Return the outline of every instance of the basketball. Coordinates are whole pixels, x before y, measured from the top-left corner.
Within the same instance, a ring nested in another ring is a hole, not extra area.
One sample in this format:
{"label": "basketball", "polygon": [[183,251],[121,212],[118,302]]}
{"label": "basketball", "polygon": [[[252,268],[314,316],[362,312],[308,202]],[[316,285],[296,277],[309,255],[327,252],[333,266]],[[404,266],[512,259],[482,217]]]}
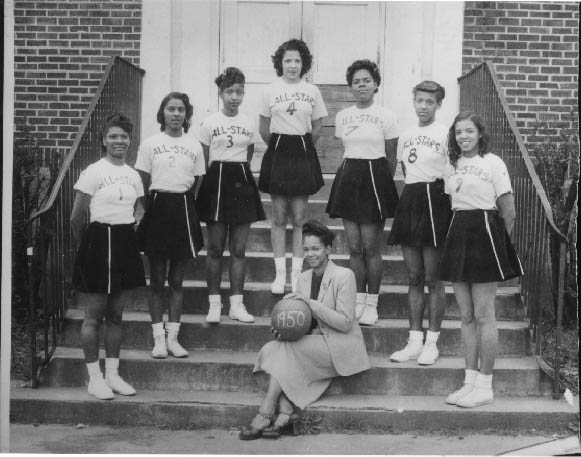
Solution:
{"label": "basketball", "polygon": [[281,336],[286,341],[295,341],[299,339],[307,333],[311,325],[312,315],[309,306],[300,299],[281,299],[274,307],[271,316],[271,325]]}

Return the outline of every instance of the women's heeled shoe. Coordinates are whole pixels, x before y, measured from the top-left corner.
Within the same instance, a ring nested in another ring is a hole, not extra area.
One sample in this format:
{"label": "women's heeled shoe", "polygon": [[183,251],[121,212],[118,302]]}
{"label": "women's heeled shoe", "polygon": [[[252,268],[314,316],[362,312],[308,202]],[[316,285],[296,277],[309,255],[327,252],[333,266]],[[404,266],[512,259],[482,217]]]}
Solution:
{"label": "women's heeled shoe", "polygon": [[273,421],[273,416],[269,415],[263,414],[259,412],[254,418],[251,423],[250,427],[240,431],[239,435],[239,439],[244,440],[253,440],[261,438],[265,429],[271,425]]}
{"label": "women's heeled shoe", "polygon": [[298,423],[299,415],[296,413],[291,413],[290,415],[286,413],[279,413],[273,425],[264,429],[262,433],[262,438],[269,438],[274,439],[278,438],[283,435],[298,435]]}

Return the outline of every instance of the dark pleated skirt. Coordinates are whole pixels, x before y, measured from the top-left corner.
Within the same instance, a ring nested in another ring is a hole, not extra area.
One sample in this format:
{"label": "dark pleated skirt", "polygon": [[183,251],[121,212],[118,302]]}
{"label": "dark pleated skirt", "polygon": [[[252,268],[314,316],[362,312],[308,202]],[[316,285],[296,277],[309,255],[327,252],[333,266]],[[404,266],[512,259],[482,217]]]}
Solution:
{"label": "dark pleated skirt", "polygon": [[322,188],[324,183],[320,165],[312,139],[311,133],[303,136],[295,135],[285,135],[273,133],[271,137],[268,147],[262,160],[258,186],[260,191],[270,194],[291,196],[312,195]]}
{"label": "dark pleated skirt", "polygon": [[439,265],[439,279],[454,282],[483,283],[505,281],[525,274],[505,227],[504,221],[497,211],[473,210],[466,211],[455,211],[451,223]]}
{"label": "dark pleated skirt", "polygon": [[149,197],[148,209],[138,228],[138,234],[140,250],[148,256],[179,260],[194,258],[204,245],[202,231],[195,207],[194,199],[192,193],[168,193],[152,191]]}
{"label": "dark pleated skirt", "polygon": [[426,246],[437,247],[443,247],[452,215],[450,200],[449,196],[444,192],[444,180],[437,180],[431,183],[422,182],[405,185],[396,212],[388,240],[388,244],[395,244],[418,247]]}
{"label": "dark pleated skirt", "polygon": [[111,225],[94,222],[89,225],[77,252],[73,274],[73,287],[77,292],[110,294],[123,290],[129,290],[145,285],[144,269],[138,247],[137,238],[133,224]]}
{"label": "dark pleated skirt", "polygon": [[247,162],[221,162],[213,161],[203,180],[196,201],[196,206],[200,220],[206,222],[220,222],[229,225],[249,224],[256,221],[264,220],[265,216],[258,189]]}
{"label": "dark pleated skirt", "polygon": [[357,159],[345,159],[337,171],[332,187],[326,211],[331,218],[342,218],[361,223],[373,223],[383,221],[387,218],[393,217],[399,200],[395,183],[388,169],[388,164],[385,158],[373,159],[375,160]]}

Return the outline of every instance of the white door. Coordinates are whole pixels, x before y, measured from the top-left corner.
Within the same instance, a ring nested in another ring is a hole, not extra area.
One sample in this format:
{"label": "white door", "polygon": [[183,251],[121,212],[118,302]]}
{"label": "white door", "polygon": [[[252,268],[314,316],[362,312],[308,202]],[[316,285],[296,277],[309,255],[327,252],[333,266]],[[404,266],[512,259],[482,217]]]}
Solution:
{"label": "white door", "polygon": [[[335,113],[352,102],[345,78],[346,69],[354,60],[367,58],[378,63],[382,52],[385,17],[385,3],[377,1],[331,1],[221,0],[220,43],[220,70],[233,66],[239,67],[246,75],[246,95],[242,109],[249,112],[257,112],[260,105],[263,87],[277,78],[270,58],[279,45],[291,38],[301,38],[306,42],[314,57],[313,67],[305,79],[318,85],[323,95],[329,115],[324,122],[323,136],[317,146],[323,172],[334,172],[340,160],[340,145],[333,137]],[[260,160],[264,145],[257,145],[253,169]]]}
{"label": "white door", "polygon": [[383,2],[373,1],[358,1],[354,2],[336,1],[305,1],[303,5],[303,39],[309,46],[315,58],[309,79],[316,84],[346,84],[345,75],[347,67],[354,61],[358,59],[369,59],[378,63],[381,52],[382,35],[383,29],[381,25],[385,22]]}

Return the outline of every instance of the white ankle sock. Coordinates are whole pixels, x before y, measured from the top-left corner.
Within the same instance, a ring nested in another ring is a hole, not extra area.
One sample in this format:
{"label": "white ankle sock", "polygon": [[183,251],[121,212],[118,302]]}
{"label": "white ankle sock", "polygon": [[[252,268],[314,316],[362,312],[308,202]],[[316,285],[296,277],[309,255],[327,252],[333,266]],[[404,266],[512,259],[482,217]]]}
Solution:
{"label": "white ankle sock", "polygon": [[220,305],[221,303],[221,295],[217,294],[213,294],[208,296],[210,306],[211,305]]}
{"label": "white ankle sock", "polygon": [[367,293],[366,296],[366,305],[370,306],[377,307],[379,295],[377,294],[371,294]]}
{"label": "white ankle sock", "polygon": [[436,343],[438,340],[440,332],[433,332],[429,330],[428,330],[426,334],[426,338],[425,341],[428,342],[432,342]]}
{"label": "white ankle sock", "polygon": [[487,390],[492,390],[492,381],[493,375],[484,375],[480,373],[479,373],[476,379],[474,384],[476,388]]}
{"label": "white ankle sock", "polygon": [[424,337],[422,331],[416,331],[410,330],[409,333],[409,337],[410,341],[421,341],[423,342]]}
{"label": "white ankle sock", "polygon": [[282,272],[286,273],[286,258],[284,257],[276,257],[274,258],[275,268],[276,272]]}
{"label": "white ankle sock", "polygon": [[367,300],[367,294],[365,293],[356,293],[356,304],[359,305],[365,305]]}
{"label": "white ankle sock", "polygon": [[105,361],[105,375],[108,376],[114,375],[118,375],[119,359],[117,358],[106,358]]}
{"label": "white ankle sock", "polygon": [[292,260],[292,271],[297,271],[300,273],[302,270],[303,265],[304,261],[303,258],[293,257]]}
{"label": "white ankle sock", "polygon": [[229,301],[231,305],[234,305],[243,304],[243,296],[242,294],[238,294],[236,295],[232,295],[229,297]]}
{"label": "white ankle sock", "polygon": [[90,377],[102,377],[102,374],[100,366],[98,359],[96,362],[86,364],[89,376]]}
{"label": "white ankle sock", "polygon": [[164,327],[164,323],[162,322],[158,322],[160,323],[156,323],[152,324],[153,334],[154,338],[157,336],[164,335],[165,337]]}
{"label": "white ankle sock", "polygon": [[465,371],[465,379],[464,383],[469,384],[474,384],[479,374],[479,372],[475,370],[471,370],[467,369]]}

